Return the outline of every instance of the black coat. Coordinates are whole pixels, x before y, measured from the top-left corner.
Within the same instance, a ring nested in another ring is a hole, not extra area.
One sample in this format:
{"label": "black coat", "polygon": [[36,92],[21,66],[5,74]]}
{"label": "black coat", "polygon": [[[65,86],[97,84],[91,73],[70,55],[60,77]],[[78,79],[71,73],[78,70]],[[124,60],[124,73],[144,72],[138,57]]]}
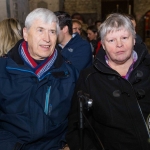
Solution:
{"label": "black coat", "polygon": [[150,56],[147,51],[145,45],[141,44],[136,44],[134,48],[138,55],[138,59],[134,65],[133,70],[127,80],[123,78],[114,70],[109,67],[105,61],[105,55],[106,55],[104,50],[100,50],[94,62],[93,66],[81,72],[74,95],[73,100],[71,111],[69,117],[69,126],[68,133],[66,137],[71,150],[79,150],[80,141],[79,138],[79,130],[78,103],[77,91],[81,90],[86,93],[89,94],[91,99],[93,99],[93,105],[90,111],[85,110],[84,113],[87,117],[88,120],[94,129],[96,133],[96,135],[86,120],[84,124],[84,150],[101,150],[102,148],[100,141],[101,141],[105,149],[106,150],[150,150],[150,143],[148,143],[150,127]]}

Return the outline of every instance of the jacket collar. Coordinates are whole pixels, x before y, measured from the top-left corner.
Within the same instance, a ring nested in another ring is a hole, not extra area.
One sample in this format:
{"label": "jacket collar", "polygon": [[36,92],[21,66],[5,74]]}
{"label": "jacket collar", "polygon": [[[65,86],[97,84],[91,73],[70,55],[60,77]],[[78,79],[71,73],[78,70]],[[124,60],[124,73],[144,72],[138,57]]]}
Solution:
{"label": "jacket collar", "polygon": [[[16,63],[20,65],[24,65],[24,63],[22,59],[19,54],[18,50],[19,46],[24,40],[22,39],[23,40],[19,40],[13,48],[9,51],[8,56],[9,57],[15,61]],[[58,55],[55,62],[54,61],[54,66],[55,68],[59,68],[62,64],[63,63],[63,59],[59,51],[58,50]]]}

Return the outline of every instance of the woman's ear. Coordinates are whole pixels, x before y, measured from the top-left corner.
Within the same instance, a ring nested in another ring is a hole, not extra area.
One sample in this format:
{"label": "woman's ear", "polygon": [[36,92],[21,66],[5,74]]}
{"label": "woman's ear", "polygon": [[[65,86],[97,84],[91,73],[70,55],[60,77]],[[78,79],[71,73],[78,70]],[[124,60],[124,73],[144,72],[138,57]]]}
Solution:
{"label": "woman's ear", "polygon": [[101,40],[101,44],[104,50],[105,50],[105,46],[103,42]]}

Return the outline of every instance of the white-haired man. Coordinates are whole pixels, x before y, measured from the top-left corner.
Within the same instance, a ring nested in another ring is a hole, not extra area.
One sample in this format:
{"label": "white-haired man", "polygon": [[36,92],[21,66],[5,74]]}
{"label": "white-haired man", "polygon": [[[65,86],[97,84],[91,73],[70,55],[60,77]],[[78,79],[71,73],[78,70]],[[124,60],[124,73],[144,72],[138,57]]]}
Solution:
{"label": "white-haired man", "polygon": [[77,75],[76,71],[70,65],[63,61],[61,54],[55,48],[58,32],[59,34],[59,25],[58,20],[54,13],[47,9],[41,8],[37,8],[27,15],[25,22],[25,26],[23,30],[23,35],[24,39],[18,42],[10,51],[6,56],[0,59],[0,133],[0,149],[5,150],[55,150],[62,149],[66,143],[65,139],[65,135],[67,128],[68,120],[67,118],[70,107],[71,101]]}

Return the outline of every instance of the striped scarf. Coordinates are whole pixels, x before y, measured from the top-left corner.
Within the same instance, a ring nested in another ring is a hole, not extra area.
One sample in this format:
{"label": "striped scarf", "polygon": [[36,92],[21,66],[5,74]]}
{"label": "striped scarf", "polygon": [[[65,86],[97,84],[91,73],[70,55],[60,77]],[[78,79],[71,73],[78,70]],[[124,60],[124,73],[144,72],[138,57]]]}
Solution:
{"label": "striped scarf", "polygon": [[39,78],[43,77],[41,76],[43,75],[49,70],[54,63],[57,57],[57,50],[54,50],[53,54],[49,57],[45,59],[39,64],[38,65],[30,55],[28,51],[28,48],[27,43],[28,42],[24,41],[20,44],[19,51],[19,53],[23,60],[26,65],[30,67],[37,76]]}

